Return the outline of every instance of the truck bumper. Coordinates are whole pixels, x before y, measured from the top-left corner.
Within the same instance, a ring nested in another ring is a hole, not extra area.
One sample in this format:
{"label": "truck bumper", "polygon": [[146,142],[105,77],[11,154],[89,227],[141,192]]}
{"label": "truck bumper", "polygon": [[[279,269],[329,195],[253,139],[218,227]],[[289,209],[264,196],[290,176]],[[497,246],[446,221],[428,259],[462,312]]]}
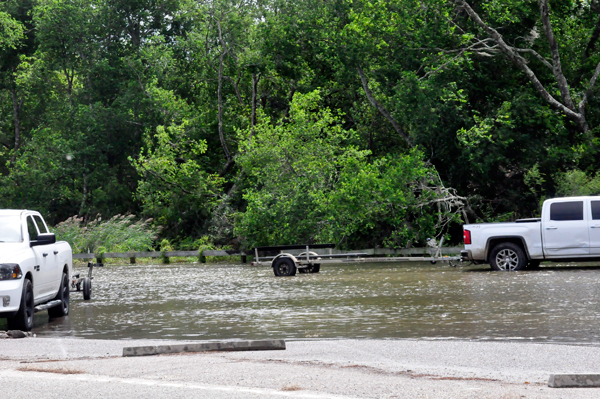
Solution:
{"label": "truck bumper", "polygon": [[22,290],[23,278],[16,280],[0,281],[0,317],[10,317],[19,310],[21,299],[22,294]]}

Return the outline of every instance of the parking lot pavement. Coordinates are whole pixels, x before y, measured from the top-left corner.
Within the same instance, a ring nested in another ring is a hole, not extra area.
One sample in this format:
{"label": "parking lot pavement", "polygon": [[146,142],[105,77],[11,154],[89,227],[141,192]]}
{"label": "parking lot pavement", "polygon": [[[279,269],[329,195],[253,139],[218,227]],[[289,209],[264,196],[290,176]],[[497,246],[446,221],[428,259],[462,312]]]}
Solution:
{"label": "parking lot pavement", "polygon": [[599,389],[554,389],[547,386],[550,373],[598,372],[600,367],[600,347],[525,343],[403,340],[348,340],[288,341],[286,351],[230,352],[193,353],[127,358],[122,356],[123,347],[163,344],[167,341],[131,341],[36,338],[0,340],[0,374],[4,392],[10,392],[10,398],[62,398],[66,395],[85,395],[86,399],[105,398],[282,398],[519,398],[597,398],[600,394]]}

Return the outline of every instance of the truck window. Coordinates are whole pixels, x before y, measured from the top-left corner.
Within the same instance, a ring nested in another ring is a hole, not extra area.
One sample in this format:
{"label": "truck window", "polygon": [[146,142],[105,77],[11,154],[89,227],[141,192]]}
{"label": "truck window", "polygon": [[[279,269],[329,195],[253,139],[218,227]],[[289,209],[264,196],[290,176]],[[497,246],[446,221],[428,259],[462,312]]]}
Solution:
{"label": "truck window", "polygon": [[39,230],[40,234],[44,234],[48,233],[48,230],[44,222],[40,216],[36,215],[34,215],[34,219]]}
{"label": "truck window", "polygon": [[7,242],[14,243],[22,241],[21,234],[21,222],[19,216],[0,216],[0,242]]}
{"label": "truck window", "polygon": [[555,203],[551,204],[550,213],[550,220],[557,221],[572,221],[583,220],[583,201],[575,201],[571,202],[563,202]]}
{"label": "truck window", "polygon": [[600,201],[591,201],[592,219],[595,220],[600,220]]}
{"label": "truck window", "polygon": [[27,216],[27,226],[30,240],[37,240],[38,234],[37,228],[31,216]]}

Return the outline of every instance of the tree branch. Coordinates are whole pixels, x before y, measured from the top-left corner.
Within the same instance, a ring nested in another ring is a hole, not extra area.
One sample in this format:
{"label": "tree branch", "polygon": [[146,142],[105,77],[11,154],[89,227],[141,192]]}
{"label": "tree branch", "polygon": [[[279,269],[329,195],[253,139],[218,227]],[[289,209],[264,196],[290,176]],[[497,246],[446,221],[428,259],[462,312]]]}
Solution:
{"label": "tree branch", "polygon": [[[590,130],[584,115],[574,110],[570,95],[566,98],[571,102],[571,107],[568,106],[555,99],[545,88],[536,75],[529,67],[527,61],[521,55],[505,42],[502,35],[496,30],[485,23],[481,18],[465,0],[450,0],[459,7],[465,10],[472,20],[484,30],[498,44],[500,49],[508,58],[512,62],[522,70],[538,92],[546,102],[563,113],[578,124],[584,133],[588,133]],[[569,90],[565,79],[563,89]],[[553,66],[553,72],[556,68],[556,62]],[[560,75],[564,76],[559,68]],[[560,67],[560,60],[558,60],[558,64]],[[539,0],[540,2],[546,0]]]}
{"label": "tree branch", "polygon": [[517,52],[521,52],[533,54],[540,61],[547,67],[552,70],[553,70],[553,66],[549,61],[534,50],[532,49],[524,49],[513,47],[513,50]]}
{"label": "tree branch", "polygon": [[583,59],[582,61],[585,62],[589,57],[593,51],[597,42],[600,37],[600,17],[597,23],[591,36],[585,51]]}
{"label": "tree branch", "polygon": [[585,115],[585,106],[587,103],[588,99],[592,92],[595,84],[599,75],[600,75],[600,62],[599,62],[596,67],[595,71],[590,81],[588,88],[584,94],[578,106],[580,114]]}
{"label": "tree branch", "polygon": [[223,174],[228,168],[232,160],[224,135],[223,126],[223,109],[222,88],[224,63],[224,59],[229,51],[222,35],[222,29],[221,22],[227,13],[222,13],[220,19],[217,19],[213,16],[211,16],[216,22],[218,30],[219,40],[221,44],[222,50],[219,57],[218,82],[217,92],[218,106],[218,128],[219,136],[226,159],[226,163],[224,167]]}
{"label": "tree branch", "polygon": [[409,137],[400,126],[397,122],[377,100],[373,97],[372,93],[369,88],[367,79],[363,71],[360,67],[356,67],[358,72],[361,80],[362,85],[368,99],[374,108],[376,108],[392,125],[395,131],[407,142],[409,146],[413,146],[412,140]]}
{"label": "tree branch", "polygon": [[560,91],[563,102],[568,108],[574,111],[575,107],[570,94],[568,83],[562,71],[561,62],[558,47],[551,25],[549,14],[548,0],[538,0],[543,27],[550,49],[552,56],[553,69],[552,69]]}

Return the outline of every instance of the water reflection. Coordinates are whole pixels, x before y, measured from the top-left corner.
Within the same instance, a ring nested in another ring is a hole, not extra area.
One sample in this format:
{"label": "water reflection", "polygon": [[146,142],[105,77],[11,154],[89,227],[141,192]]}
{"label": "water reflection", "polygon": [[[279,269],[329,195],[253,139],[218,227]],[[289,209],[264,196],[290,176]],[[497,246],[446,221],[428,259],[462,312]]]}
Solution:
{"label": "water reflection", "polygon": [[370,264],[323,266],[321,274],[302,274],[289,278],[275,278],[268,267],[190,264],[178,265],[143,265],[110,266],[97,270],[92,301],[83,301],[80,294],[73,294],[71,313],[68,318],[48,321],[46,312],[36,315],[34,332],[41,336],[70,335],[80,337],[115,339],[142,338],[192,339],[333,338],[404,338],[514,339],[539,341],[592,343],[600,341],[600,270],[596,268],[548,268],[530,272],[504,273],[489,272],[487,266],[454,269],[444,265],[404,264]]}

